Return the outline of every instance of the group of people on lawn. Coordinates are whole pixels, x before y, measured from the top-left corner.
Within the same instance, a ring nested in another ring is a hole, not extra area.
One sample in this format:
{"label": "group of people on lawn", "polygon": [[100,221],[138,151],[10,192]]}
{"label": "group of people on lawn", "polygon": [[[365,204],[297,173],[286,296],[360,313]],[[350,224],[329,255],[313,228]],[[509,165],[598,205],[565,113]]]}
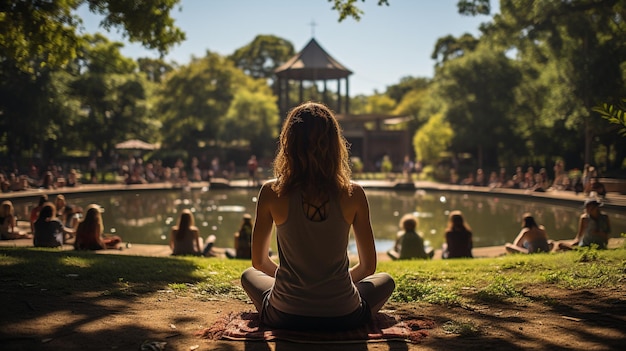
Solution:
{"label": "group of people on lawn", "polygon": [[119,236],[111,234],[105,234],[101,213],[103,209],[97,204],[91,204],[84,211],[80,207],[68,205],[63,194],[57,194],[54,202],[48,200],[48,196],[44,194],[39,197],[38,204],[30,211],[30,233],[21,230],[17,224],[17,220],[12,202],[8,199],[2,202],[0,218],[0,233],[3,239],[17,239],[32,238],[34,247],[59,247],[65,244],[73,244],[75,249],[82,250],[118,249],[123,241]]}
{"label": "group of people on lawn", "polygon": [[[280,135],[277,154],[274,163],[274,179],[262,185],[258,198],[254,226],[251,216],[243,216],[241,229],[234,235],[235,248],[230,256],[251,259],[252,266],[241,273],[241,285],[259,313],[260,322],[268,327],[301,330],[336,330],[357,328],[370,322],[395,290],[395,281],[388,273],[376,272],[377,256],[367,197],[362,187],[351,180],[347,144],[333,112],[322,103],[306,102],[292,109],[286,117]],[[104,236],[100,206],[90,205],[75,228],[68,227],[58,218],[56,205],[43,199],[33,224],[34,246],[57,246],[64,243],[66,236],[73,237],[77,249],[101,249],[120,244],[121,237]],[[210,237],[203,243],[190,210],[182,210],[177,224],[171,228],[170,245],[174,254],[211,255],[214,239]],[[607,216],[599,210],[601,203],[597,198],[585,201],[585,214],[581,216],[578,233],[572,243],[563,247],[596,245],[606,248],[610,226]],[[453,211],[449,216],[443,258],[472,257],[472,232],[459,211]],[[425,251],[423,239],[417,230],[417,218],[406,216],[401,221],[402,231],[390,256],[399,259],[411,258],[413,249],[421,259],[433,256]],[[525,216],[522,230],[512,245],[517,253],[547,251],[550,247],[545,230],[536,224],[531,216]],[[358,262],[350,266],[347,251],[351,229],[354,236],[358,253]],[[279,262],[273,261],[270,244],[275,227]],[[93,239],[81,240],[81,232],[89,232]]]}
{"label": "group of people on lawn", "polygon": [[[550,240],[543,225],[537,224],[532,214],[528,213],[523,214],[521,222],[522,228],[513,242],[505,244],[505,248],[508,253],[523,253],[528,254],[561,250],[570,250],[577,246],[582,247],[594,246],[600,249],[607,249],[610,230],[610,221],[608,216],[600,210],[603,202],[593,194],[583,202],[585,210],[579,219],[577,234],[573,240],[556,242]],[[434,250],[425,248],[423,236],[417,230],[417,219],[411,214],[407,214],[400,219],[400,229],[394,247],[387,252],[392,259],[434,258]],[[445,231],[445,242],[442,249],[442,258],[472,258],[472,235],[471,228],[464,220],[461,211],[452,211],[449,215],[448,224]]]}

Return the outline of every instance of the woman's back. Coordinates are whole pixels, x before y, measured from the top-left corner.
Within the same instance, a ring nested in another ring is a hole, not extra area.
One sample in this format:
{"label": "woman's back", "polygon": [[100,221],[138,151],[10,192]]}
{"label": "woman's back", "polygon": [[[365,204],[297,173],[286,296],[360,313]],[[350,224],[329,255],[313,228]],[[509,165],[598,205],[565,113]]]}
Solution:
{"label": "woman's back", "polygon": [[252,224],[245,224],[241,228],[237,237],[237,246],[236,257],[238,258],[247,259],[251,258],[251,246],[252,228]]}
{"label": "woman's back", "polygon": [[464,258],[473,257],[471,252],[472,248],[472,232],[467,230],[461,229],[454,229],[445,233],[448,253],[446,258]]}
{"label": "woman's back", "polygon": [[418,233],[414,231],[406,231],[402,236],[399,259],[424,258],[430,257],[425,253],[424,240]]}
{"label": "woman's back", "polygon": [[346,222],[338,201],[329,198],[327,218],[318,222],[307,218],[302,207],[302,194],[296,190],[288,195],[290,204],[286,221],[277,225],[277,235],[280,265],[276,273],[276,284],[269,301],[277,308],[284,312],[300,315],[317,316],[332,316],[348,314],[360,305],[358,293],[352,283],[348,272],[349,264],[347,252],[350,224]]}
{"label": "woman's back", "polygon": [[186,230],[184,228],[180,233],[178,228],[176,226],[173,230],[174,239],[173,243],[172,254],[175,255],[197,255],[201,253],[201,248],[197,248],[197,241],[198,231],[197,227],[193,226]]}
{"label": "woman's back", "polygon": [[40,218],[34,223],[34,233],[33,242],[35,247],[57,247],[63,245],[63,238],[64,234],[63,225],[58,219],[52,218],[48,220]]}
{"label": "woman's back", "polygon": [[547,234],[542,226],[535,226],[528,228],[524,228],[522,247],[528,250],[529,253],[550,252]]}
{"label": "woman's back", "polygon": [[78,250],[97,250],[106,249],[106,247],[102,241],[100,232],[97,227],[85,221],[81,221],[78,225],[75,234],[76,236],[75,241],[74,248]]}

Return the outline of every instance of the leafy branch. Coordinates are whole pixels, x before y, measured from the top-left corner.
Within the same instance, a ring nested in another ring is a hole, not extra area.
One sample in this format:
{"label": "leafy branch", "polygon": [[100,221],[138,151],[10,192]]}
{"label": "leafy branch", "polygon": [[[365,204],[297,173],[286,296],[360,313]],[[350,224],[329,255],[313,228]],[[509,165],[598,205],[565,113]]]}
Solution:
{"label": "leafy branch", "polygon": [[[365,13],[354,3],[358,0],[329,0],[327,1],[333,3],[332,9],[338,11],[339,15],[338,22],[341,22],[347,18],[350,17],[357,21],[361,20],[361,15]],[[378,6],[386,5],[389,6],[388,0],[378,0]],[[365,0],[360,1],[365,2]]]}
{"label": "leafy branch", "polygon": [[626,137],[626,98],[623,98],[621,102],[620,102],[615,105],[606,103],[593,107],[592,110],[600,114],[601,117],[605,119],[610,123],[617,124],[624,127],[619,130],[619,134]]}

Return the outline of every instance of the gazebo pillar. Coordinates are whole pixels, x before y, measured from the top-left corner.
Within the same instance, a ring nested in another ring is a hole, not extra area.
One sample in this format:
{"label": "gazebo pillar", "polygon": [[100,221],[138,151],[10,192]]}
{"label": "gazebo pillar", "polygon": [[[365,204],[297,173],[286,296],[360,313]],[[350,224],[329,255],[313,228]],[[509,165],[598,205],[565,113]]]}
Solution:
{"label": "gazebo pillar", "polygon": [[341,79],[337,79],[337,113],[341,113],[342,102],[341,95]]}
{"label": "gazebo pillar", "polygon": [[345,78],[346,86],[346,93],[345,91],[346,99],[345,110],[345,114],[349,114],[349,100],[350,102],[349,95],[349,77],[347,77]]}

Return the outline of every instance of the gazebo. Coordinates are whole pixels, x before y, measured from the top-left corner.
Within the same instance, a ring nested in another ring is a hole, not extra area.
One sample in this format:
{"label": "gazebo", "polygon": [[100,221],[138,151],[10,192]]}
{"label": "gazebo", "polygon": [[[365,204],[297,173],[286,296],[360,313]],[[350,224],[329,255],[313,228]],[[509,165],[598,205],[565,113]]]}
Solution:
{"label": "gazebo", "polygon": [[[389,130],[384,126],[408,120],[406,116],[398,116],[381,114],[357,115],[350,114],[349,107],[349,82],[348,77],[353,73],[328,54],[313,37],[301,51],[275,70],[276,78],[276,86],[280,116],[285,119],[288,110],[298,103],[305,101],[304,81],[323,81],[322,102],[333,109],[344,130],[344,134],[351,146],[351,155],[359,157],[364,161],[366,170],[375,170],[377,161],[385,155],[389,156],[396,165],[400,165],[406,155],[412,155],[410,136],[406,130]],[[330,105],[327,93],[327,82],[331,80],[337,80],[337,106]],[[299,101],[293,102],[289,101],[290,87],[290,81],[299,81]],[[341,79],[345,79],[345,95],[341,93]],[[369,123],[374,128],[365,128]]]}
{"label": "gazebo", "polygon": [[[353,73],[332,57],[312,38],[306,46],[297,54],[275,70],[277,81],[276,87],[279,100],[279,107],[281,115],[284,118],[288,110],[292,107],[289,98],[289,80],[299,81],[299,102],[305,101],[304,96],[304,81],[323,81],[323,95],[322,102],[328,105],[327,90],[327,81],[332,80],[337,80],[337,106],[333,107],[337,113],[349,113],[349,82],[348,77]],[[345,79],[345,101],[342,101],[341,84],[341,79]]]}

